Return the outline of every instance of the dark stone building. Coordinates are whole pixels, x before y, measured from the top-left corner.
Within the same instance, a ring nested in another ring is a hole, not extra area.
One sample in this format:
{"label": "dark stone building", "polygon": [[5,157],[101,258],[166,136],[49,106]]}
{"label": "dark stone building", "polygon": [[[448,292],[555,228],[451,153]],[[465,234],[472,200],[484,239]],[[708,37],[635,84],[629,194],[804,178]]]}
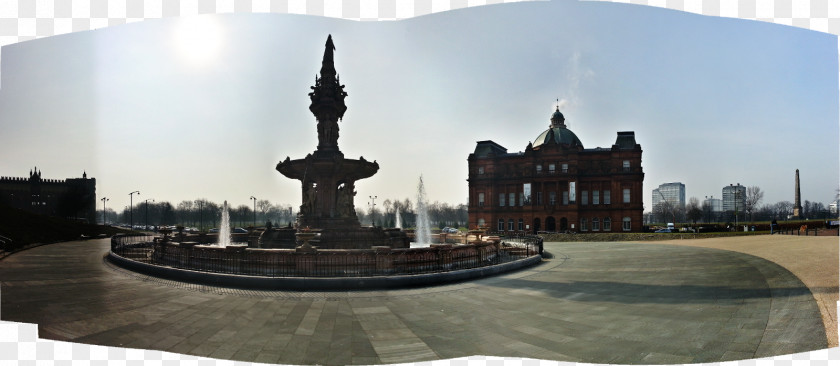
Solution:
{"label": "dark stone building", "polygon": [[582,142],[565,124],[565,119],[559,108],[552,114],[550,127],[538,135],[534,143],[529,143],[524,152],[508,153],[507,149],[492,141],[478,141],[474,152],[468,156],[469,178],[469,226],[486,226],[491,230],[534,233],[539,231],[558,232],[604,232],[641,231],[643,223],[643,172],[641,164],[642,148],[636,143],[634,132],[618,132],[615,142],[610,148],[584,148]]}
{"label": "dark stone building", "polygon": [[61,217],[83,219],[91,223],[96,223],[96,211],[95,178],[88,178],[85,172],[81,178],[70,178],[63,180],[41,178],[41,172],[36,168],[30,171],[29,178],[21,177],[0,177],[0,204],[24,210],[38,214]]}

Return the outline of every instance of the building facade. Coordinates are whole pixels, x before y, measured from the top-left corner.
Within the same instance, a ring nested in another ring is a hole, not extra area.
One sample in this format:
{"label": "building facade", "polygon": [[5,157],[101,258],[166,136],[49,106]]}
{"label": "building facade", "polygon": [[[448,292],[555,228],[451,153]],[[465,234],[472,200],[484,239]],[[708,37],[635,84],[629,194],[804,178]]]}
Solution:
{"label": "building facade", "polygon": [[657,206],[665,202],[669,203],[674,208],[683,209],[685,206],[685,184],[678,182],[671,183],[666,183],[662,184],[656,189],[652,190],[652,202],[653,208],[655,211]]}
{"label": "building facade", "polygon": [[704,207],[708,208],[709,212],[718,213],[723,212],[722,207],[722,200],[711,197],[706,197],[703,204]]}
{"label": "building facade", "polygon": [[643,198],[642,193],[644,175],[641,164],[642,148],[636,143],[634,132],[618,132],[615,143],[609,148],[584,148],[579,138],[566,127],[564,117],[558,108],[552,116],[549,128],[538,135],[534,142],[528,144],[524,152],[508,153],[506,148],[492,141],[478,141],[474,152],[468,156],[469,205],[468,206],[469,226],[483,226],[495,231],[534,233],[541,232],[565,232],[642,231]]}
{"label": "building facade", "polygon": [[723,212],[730,212],[745,213],[746,191],[746,187],[739,184],[722,187],[722,198],[721,203]]}
{"label": "building facade", "polygon": [[22,177],[0,177],[0,203],[12,207],[38,214],[59,217],[81,219],[91,223],[96,223],[96,211],[95,178],[88,178],[85,171],[81,178],[69,178],[64,180],[50,179],[42,179],[41,172],[36,168],[30,171],[28,178]]}

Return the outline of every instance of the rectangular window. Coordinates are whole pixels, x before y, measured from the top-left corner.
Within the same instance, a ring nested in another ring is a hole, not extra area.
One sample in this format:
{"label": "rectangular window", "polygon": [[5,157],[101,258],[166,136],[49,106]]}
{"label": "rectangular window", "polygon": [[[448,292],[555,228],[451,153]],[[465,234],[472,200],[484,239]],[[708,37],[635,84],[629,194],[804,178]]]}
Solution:
{"label": "rectangular window", "polygon": [[563,205],[568,205],[569,203],[569,193],[565,191],[563,192],[562,193],[562,201]]}
{"label": "rectangular window", "polygon": [[585,218],[581,218],[580,223],[580,231],[587,231],[587,221]]}
{"label": "rectangular window", "polygon": [[623,189],[623,202],[626,203],[630,203],[631,199],[630,194],[630,189],[625,189],[627,188]]}
{"label": "rectangular window", "polygon": [[604,218],[603,225],[603,230],[606,231],[611,231],[611,220],[608,216],[607,218]]}
{"label": "rectangular window", "polygon": [[523,231],[524,229],[524,220],[520,218],[518,222],[518,229],[519,231]]}
{"label": "rectangular window", "polygon": [[514,231],[514,221],[513,219],[509,219],[508,224],[508,230],[510,231]]}
{"label": "rectangular window", "polygon": [[556,204],[556,193],[554,192],[550,192],[549,195],[549,204],[553,206],[554,205]]}
{"label": "rectangular window", "polygon": [[541,165],[536,165],[536,172],[537,174],[541,174],[542,172],[542,165],[540,164]]}
{"label": "rectangular window", "polygon": [[505,205],[505,195],[504,193],[500,193],[499,196],[499,205],[500,207],[504,207]]}
{"label": "rectangular window", "polygon": [[574,203],[574,202],[578,201],[576,199],[576,182],[569,182],[569,201]]}
{"label": "rectangular window", "polygon": [[543,203],[543,192],[537,192],[537,205],[542,205]]}
{"label": "rectangular window", "polygon": [[630,164],[629,160],[624,160],[622,164],[623,171],[627,172],[630,171]]}
{"label": "rectangular window", "polygon": [[610,190],[604,190],[604,203],[605,205],[609,205],[611,202]]}
{"label": "rectangular window", "polygon": [[509,193],[509,196],[508,205],[512,207],[515,206],[516,206],[515,193]]}
{"label": "rectangular window", "polygon": [[478,173],[479,175],[483,175],[484,173],[484,168],[483,166],[479,166],[478,169]]}
{"label": "rectangular window", "polygon": [[552,174],[555,172],[555,164],[549,164],[549,173]]}
{"label": "rectangular window", "polygon": [[581,204],[584,205],[588,205],[588,191],[586,190],[582,190],[581,193]]}
{"label": "rectangular window", "polygon": [[563,164],[562,163],[561,168],[562,173],[568,173],[568,164]]}
{"label": "rectangular window", "polygon": [[504,231],[504,220],[499,218],[497,228],[499,232]]}
{"label": "rectangular window", "polygon": [[593,190],[592,195],[592,204],[594,205],[598,205],[600,202],[599,191],[597,190]]}
{"label": "rectangular window", "polygon": [[600,229],[600,224],[598,218],[593,218],[592,221],[592,231],[599,231]]}
{"label": "rectangular window", "polygon": [[523,204],[527,205],[531,205],[531,183],[524,183],[523,186],[523,195],[521,199],[523,200]]}
{"label": "rectangular window", "polygon": [[628,217],[624,217],[623,220],[623,231],[630,231],[631,229],[631,219]]}
{"label": "rectangular window", "polygon": [[484,193],[479,193],[478,196],[478,205],[479,207],[483,207],[484,206],[485,198]]}
{"label": "rectangular window", "polygon": [[519,205],[522,206],[525,204],[525,198],[524,193],[520,192],[519,197]]}

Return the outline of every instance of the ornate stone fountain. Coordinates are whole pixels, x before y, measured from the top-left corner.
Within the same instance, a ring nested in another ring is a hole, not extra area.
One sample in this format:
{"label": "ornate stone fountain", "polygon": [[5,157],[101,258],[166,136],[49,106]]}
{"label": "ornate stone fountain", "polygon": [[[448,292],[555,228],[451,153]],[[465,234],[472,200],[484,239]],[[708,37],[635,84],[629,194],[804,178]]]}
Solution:
{"label": "ornate stone fountain", "polygon": [[[277,171],[289,178],[301,181],[302,202],[297,220],[297,227],[307,227],[320,230],[320,235],[309,242],[323,249],[368,249],[372,246],[408,247],[408,239],[402,231],[370,227],[362,227],[356,214],[354,202],[356,181],[373,176],[380,168],[376,161],[370,162],[361,157],[357,159],[346,159],[338,147],[339,123],[347,109],[344,100],[347,95],[334,67],[334,45],[332,39],[328,36],[320,72],[309,95],[311,100],[310,109],[317,120],[318,145],[316,150],[302,159],[292,160],[288,157],[276,165]],[[281,237],[290,237],[288,235],[267,233],[261,241],[261,247],[283,247]]]}

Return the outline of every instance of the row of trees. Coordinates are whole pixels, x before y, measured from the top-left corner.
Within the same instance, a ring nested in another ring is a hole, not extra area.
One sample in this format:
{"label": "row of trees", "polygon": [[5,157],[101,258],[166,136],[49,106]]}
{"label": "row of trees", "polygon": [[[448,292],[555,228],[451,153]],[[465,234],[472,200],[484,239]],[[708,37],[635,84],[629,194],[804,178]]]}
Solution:
{"label": "row of trees", "polygon": [[[705,223],[716,222],[735,222],[737,217],[737,221],[761,221],[786,220],[793,215],[794,204],[789,201],[782,201],[774,203],[762,204],[764,193],[758,186],[751,186],[746,189],[746,194],[743,205],[736,205],[741,209],[737,212],[732,210],[723,212],[716,211],[705,201],[701,203],[697,197],[691,197],[685,207],[676,207],[668,201],[654,207],[654,217],[662,222],[689,222],[694,223],[701,222]],[[804,219],[828,219],[833,217],[828,206],[820,202],[812,202],[805,199],[800,216]]]}
{"label": "row of trees", "polygon": [[[190,201],[186,200],[174,205],[169,202],[141,202],[133,206],[133,210],[127,207],[119,212],[106,207],[104,219],[107,224],[119,223],[139,225],[162,226],[180,225],[197,228],[201,230],[218,227],[221,216],[222,205],[205,199],[198,199]],[[270,220],[274,226],[293,224],[297,214],[297,208],[286,203],[274,204],[267,200],[256,200],[256,213],[252,206],[242,205],[228,208],[232,226],[246,227],[255,223],[260,227]],[[406,198],[402,200],[387,199],[366,210],[357,203],[356,213],[362,225],[374,225],[384,227],[396,227],[396,212],[400,213],[402,227],[415,227],[416,215],[413,201]],[[465,204],[452,205],[436,202],[427,205],[431,225],[459,227],[468,224],[467,208]],[[103,219],[103,211],[99,209],[96,218],[100,224]]]}
{"label": "row of trees", "polygon": [[[218,226],[221,218],[222,204],[212,202],[206,199],[197,199],[191,201],[185,200],[174,206],[169,202],[141,202],[133,206],[133,210],[126,206],[120,213],[106,207],[104,219],[106,223],[117,223],[128,224],[133,221],[134,225],[166,226],[179,225],[201,229],[206,229]],[[284,225],[294,221],[296,213],[290,204],[273,204],[267,200],[256,200],[256,212],[252,207],[244,204],[234,207],[229,207],[229,213],[232,226],[239,226],[243,227],[255,224],[259,226],[264,225],[266,221],[270,221],[275,225]],[[97,222],[102,223],[103,218],[103,210],[97,210]]]}
{"label": "row of trees", "polygon": [[[370,225],[373,223],[378,226],[389,228],[396,226],[396,213],[400,212],[401,224],[403,228],[416,226],[416,219],[417,215],[413,201],[407,198],[402,200],[394,199],[386,199],[372,208],[368,205],[367,209],[363,210],[357,205],[356,212],[360,221],[364,225]],[[467,204],[462,204],[452,205],[448,203],[443,203],[436,201],[433,203],[427,203],[426,206],[431,226],[442,228],[447,226],[452,227],[457,227],[466,226],[468,221]]]}

